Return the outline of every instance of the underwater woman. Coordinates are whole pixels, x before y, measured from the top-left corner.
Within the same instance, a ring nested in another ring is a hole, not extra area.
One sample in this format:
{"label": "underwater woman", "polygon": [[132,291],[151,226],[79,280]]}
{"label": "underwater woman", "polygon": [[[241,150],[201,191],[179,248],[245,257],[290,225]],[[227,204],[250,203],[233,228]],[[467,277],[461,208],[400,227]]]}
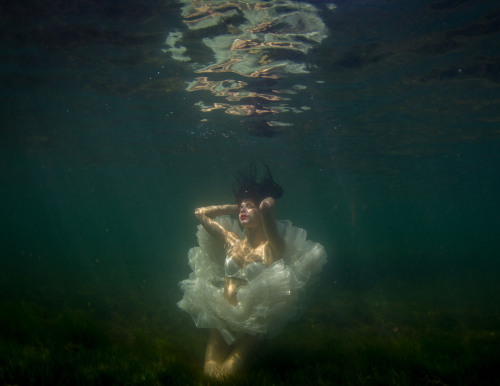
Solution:
{"label": "underwater woman", "polygon": [[[247,172],[239,172],[236,177],[235,204],[209,206],[196,209],[195,214],[201,225],[198,230],[199,247],[192,248],[189,252],[189,263],[193,271],[188,279],[179,283],[185,295],[178,305],[192,316],[197,327],[210,329],[205,356],[204,374],[210,377],[221,379],[237,374],[251,363],[267,338],[273,337],[280,333],[288,321],[299,316],[304,308],[306,289],[318,276],[326,260],[326,253],[321,245],[307,240],[305,230],[291,226],[291,222],[277,222],[274,217],[275,202],[283,195],[283,189],[274,181],[267,165],[259,180],[256,167],[252,165]],[[238,221],[234,221],[230,216],[238,216]]]}

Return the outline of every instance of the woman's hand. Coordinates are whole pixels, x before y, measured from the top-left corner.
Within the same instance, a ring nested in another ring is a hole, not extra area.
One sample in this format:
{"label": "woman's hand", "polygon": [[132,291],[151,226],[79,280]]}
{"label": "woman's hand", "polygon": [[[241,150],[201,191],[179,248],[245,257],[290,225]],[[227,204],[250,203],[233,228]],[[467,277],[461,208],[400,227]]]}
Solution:
{"label": "woman's hand", "polygon": [[274,211],[275,201],[272,197],[268,197],[261,201],[261,202],[259,206],[259,210],[262,212],[265,212]]}

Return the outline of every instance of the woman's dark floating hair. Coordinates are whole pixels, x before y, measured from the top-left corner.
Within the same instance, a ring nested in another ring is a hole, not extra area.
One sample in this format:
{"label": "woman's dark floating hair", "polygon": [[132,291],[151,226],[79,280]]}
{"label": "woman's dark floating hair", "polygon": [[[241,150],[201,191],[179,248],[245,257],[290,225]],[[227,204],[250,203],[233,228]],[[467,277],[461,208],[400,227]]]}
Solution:
{"label": "woman's dark floating hair", "polygon": [[247,171],[238,171],[235,176],[236,187],[233,189],[236,201],[238,205],[245,199],[252,199],[258,204],[264,199],[268,197],[272,197],[275,199],[279,199],[283,194],[283,188],[273,180],[269,167],[267,165],[263,164],[265,171],[259,180],[258,177],[258,172],[255,164],[250,164]]}

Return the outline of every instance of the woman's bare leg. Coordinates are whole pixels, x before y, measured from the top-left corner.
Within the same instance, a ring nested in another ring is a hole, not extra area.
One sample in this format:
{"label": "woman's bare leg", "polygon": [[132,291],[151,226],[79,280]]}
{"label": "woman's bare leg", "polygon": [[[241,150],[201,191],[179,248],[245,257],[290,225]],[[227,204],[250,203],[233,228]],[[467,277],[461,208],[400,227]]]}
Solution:
{"label": "woman's bare leg", "polygon": [[221,367],[223,363],[226,359],[230,351],[231,346],[228,346],[221,335],[218,330],[211,328],[205,354],[205,360],[204,373],[209,376],[218,378],[222,377]]}
{"label": "woman's bare leg", "polygon": [[262,347],[265,341],[261,338],[247,335],[235,344],[229,355],[222,365],[221,370],[225,378],[236,374],[250,364],[254,360],[257,353]]}

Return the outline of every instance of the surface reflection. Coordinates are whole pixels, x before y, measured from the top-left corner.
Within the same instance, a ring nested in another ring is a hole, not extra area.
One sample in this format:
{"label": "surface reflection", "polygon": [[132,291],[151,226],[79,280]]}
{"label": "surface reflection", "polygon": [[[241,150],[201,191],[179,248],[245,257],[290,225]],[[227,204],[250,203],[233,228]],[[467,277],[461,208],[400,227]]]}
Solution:
{"label": "surface reflection", "polygon": [[[306,55],[327,37],[328,29],[320,17],[318,8],[310,4],[284,0],[267,2],[251,1],[224,2],[220,1],[191,1],[183,0],[182,15],[186,31],[171,31],[166,40],[166,50],[175,60],[188,62],[195,73],[200,75],[187,85],[187,92],[208,91],[214,98],[209,101],[201,101],[196,104],[204,113],[222,109],[226,114],[249,117],[274,115],[286,112],[299,113],[309,110],[308,106],[296,107],[290,104],[290,96],[307,87],[299,84],[286,87],[278,81],[283,78],[289,78],[299,74],[307,74],[309,70],[306,61]],[[261,122],[267,129],[258,133],[274,134],[273,128],[282,128],[292,124],[272,118]],[[213,56],[207,64],[196,49],[200,44],[200,37],[202,45],[210,50]],[[332,10],[336,7],[330,3],[325,9]]]}

